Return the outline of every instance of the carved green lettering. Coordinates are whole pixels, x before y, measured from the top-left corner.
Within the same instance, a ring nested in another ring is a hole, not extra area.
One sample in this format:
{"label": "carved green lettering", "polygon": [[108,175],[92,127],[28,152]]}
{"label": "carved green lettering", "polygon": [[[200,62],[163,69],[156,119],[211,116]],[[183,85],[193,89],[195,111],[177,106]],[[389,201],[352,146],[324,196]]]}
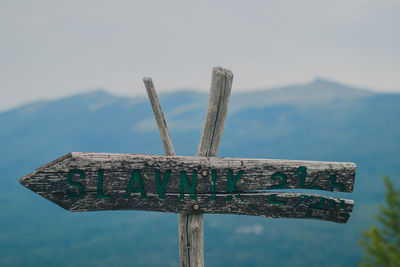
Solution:
{"label": "carved green lettering", "polygon": [[279,172],[277,172],[273,174],[271,178],[271,182],[274,182],[275,180],[280,178],[281,181],[280,184],[277,184],[271,185],[270,189],[282,189],[286,187],[287,180],[287,176],[283,173]]}
{"label": "carved green lettering", "polygon": [[67,176],[67,183],[72,187],[74,187],[78,189],[78,193],[73,193],[73,191],[69,189],[66,190],[66,195],[71,198],[73,199],[83,197],[85,194],[85,192],[83,184],[79,182],[73,181],[72,179],[75,175],[79,175],[80,177],[80,179],[84,180],[85,179],[85,175],[83,171],[77,169],[73,169],[71,170],[70,170]]}
{"label": "carved green lettering", "polygon": [[317,174],[313,180],[312,180],[310,184],[307,185],[307,188],[310,189],[315,189],[322,190],[322,187],[317,185],[313,185],[315,182],[319,177]]}
{"label": "carved green lettering", "polygon": [[345,201],[344,200],[340,200],[340,204],[339,207],[340,209],[344,209],[345,207]]}
{"label": "carved green lettering", "polygon": [[286,203],[286,201],[278,200],[275,199],[276,195],[277,194],[271,194],[269,197],[269,203],[272,205],[285,205]]}
{"label": "carved green lettering", "polygon": [[[320,197],[320,199],[319,203],[315,204],[311,204],[310,207],[318,209],[323,209],[325,201],[326,198],[324,197]],[[313,198],[314,200],[314,196],[310,196],[311,201]]]}
{"label": "carved green lettering", "polygon": [[[319,203],[315,204],[311,204],[309,205],[309,209],[307,209],[306,213],[306,217],[311,218],[315,218],[320,219],[323,217],[319,216],[314,216],[312,211],[319,210],[323,209],[326,197],[320,197],[320,199]],[[309,200],[311,200],[311,201],[315,199],[315,197],[310,195]]]}
{"label": "carved green lettering", "polygon": [[300,195],[300,199],[296,204],[294,207],[295,208],[301,204],[302,203],[306,202],[308,200],[309,196],[307,195]]}
{"label": "carved green lettering", "polygon": [[322,189],[322,187],[317,185],[314,185],[314,183],[318,180],[319,176],[317,174],[315,177],[308,185],[305,184],[307,173],[307,168],[304,166],[300,166],[296,171],[294,174],[296,176],[300,176],[300,188],[315,189],[323,190]]}
{"label": "carved green lettering", "polygon": [[[244,172],[244,170],[240,170],[236,175],[234,179],[233,176],[233,170],[231,169],[229,169],[227,173],[227,184],[226,189],[227,193],[232,193],[237,192],[236,184],[242,176]],[[232,200],[232,195],[227,195],[227,200],[230,201]],[[240,198],[240,196],[241,195],[237,194],[236,198]]]}
{"label": "carved green lettering", "polygon": [[[336,175],[331,175],[330,178],[330,191],[333,191],[344,192],[344,185],[341,183],[336,183]],[[339,190],[334,190],[337,189]]]}
{"label": "carved green lettering", "polygon": [[211,195],[211,201],[215,201],[216,197],[215,191],[216,183],[217,172],[216,170],[212,170],[211,175],[211,183],[210,187]]}
{"label": "carved green lettering", "polygon": [[[331,199],[329,201],[329,208],[332,209],[337,210],[338,208],[340,209],[344,209],[345,205],[345,201],[344,200],[340,200],[339,205],[338,202],[337,204],[335,200]],[[339,207],[336,206],[340,205],[339,206]]]}
{"label": "carved green lettering", "polygon": [[[133,170],[125,193],[124,198],[128,199],[131,195],[131,193],[140,193],[142,199],[146,199],[147,198],[143,185],[141,175],[141,171],[138,169],[134,169],[136,170]],[[135,182],[137,186],[134,188]]]}
{"label": "carved green lettering", "polygon": [[97,189],[97,198],[100,199],[110,199],[111,197],[110,195],[106,195],[104,194],[102,189],[103,185],[103,180],[104,170],[100,170],[102,169],[98,170],[98,174]]}
{"label": "carved green lettering", "polygon": [[[308,204],[309,202],[314,200],[315,198],[314,196],[302,195],[301,194],[301,199],[298,201],[294,207],[295,208],[301,204],[301,203],[305,203],[303,204],[307,205],[306,216],[308,218],[315,218],[320,219],[323,217],[313,215],[313,213],[315,210],[319,210],[324,209],[324,205],[326,198],[324,197],[320,197],[320,201],[318,203],[314,204]],[[329,204],[331,208],[332,202],[329,203]],[[333,206],[335,204],[334,200],[333,202]]]}
{"label": "carved green lettering", "polygon": [[300,176],[300,188],[305,188],[305,181],[307,172],[307,168],[304,166],[300,166],[296,171],[294,175],[297,176],[297,175]]}
{"label": "carved green lettering", "polygon": [[194,170],[192,176],[192,180],[191,184],[188,180],[188,178],[185,171],[181,169],[180,174],[180,186],[179,190],[180,194],[180,199],[183,200],[184,198],[184,188],[186,187],[190,195],[190,199],[195,200],[197,199],[197,176],[197,172],[195,171]]}
{"label": "carved green lettering", "polygon": [[165,197],[165,186],[167,185],[171,171],[172,170],[167,170],[164,175],[163,181],[161,183],[161,179],[160,170],[156,169],[155,170],[154,169],[155,173],[156,184],[158,196],[159,199],[164,199]]}
{"label": "carved green lettering", "polygon": [[329,208],[332,209],[336,209],[336,203],[334,199],[330,199],[329,202]]}

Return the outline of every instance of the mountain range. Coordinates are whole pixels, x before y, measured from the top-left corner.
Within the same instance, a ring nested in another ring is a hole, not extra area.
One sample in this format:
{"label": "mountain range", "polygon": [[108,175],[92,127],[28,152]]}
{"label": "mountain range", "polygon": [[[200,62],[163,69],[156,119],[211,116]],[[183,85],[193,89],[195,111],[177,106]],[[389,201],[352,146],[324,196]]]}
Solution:
{"label": "mountain range", "polygon": [[[311,220],[269,219],[247,216],[225,215],[205,215],[205,261],[207,266],[314,266],[355,266],[362,258],[362,252],[358,245],[362,230],[367,228],[374,222],[372,218],[378,204],[383,202],[383,184],[380,177],[384,174],[391,176],[397,186],[400,169],[400,125],[398,117],[400,113],[400,93],[378,93],[321,79],[317,79],[307,84],[232,94],[227,119],[218,156],[355,162],[357,166],[354,192],[334,195],[355,200],[355,209],[346,225]],[[149,154],[163,154],[163,148],[149,102],[145,97],[128,98],[112,95],[103,90],[96,90],[89,93],[76,95],[56,100],[32,103],[0,113],[0,183],[0,266],[111,266],[178,266],[177,215],[153,212],[121,211],[71,213],[62,209],[21,186],[18,179],[46,163],[71,151]],[[205,117],[208,94],[182,90],[159,95],[177,155],[195,155]]]}

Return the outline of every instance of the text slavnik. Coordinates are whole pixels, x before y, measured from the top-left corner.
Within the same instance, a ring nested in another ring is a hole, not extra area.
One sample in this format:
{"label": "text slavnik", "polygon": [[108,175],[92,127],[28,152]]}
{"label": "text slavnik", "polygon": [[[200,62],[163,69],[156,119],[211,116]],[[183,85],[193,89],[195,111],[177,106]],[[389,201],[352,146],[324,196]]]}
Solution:
{"label": "text slavnik", "polygon": [[[221,193],[226,194],[226,200],[231,201],[233,195],[240,199],[240,192],[236,187],[238,182],[247,178],[244,170],[238,170],[226,169],[224,177],[218,177],[217,170],[201,170],[201,173],[197,170],[190,171],[182,170],[179,171],[179,181],[175,193],[179,193],[179,198],[183,201],[185,194],[189,195],[191,200],[196,200],[198,179],[208,179],[209,183],[209,188],[210,200],[213,201],[217,193]],[[336,174],[331,174],[329,178],[328,188],[323,188],[319,183],[319,176],[307,178],[307,167],[301,165],[294,173],[288,174],[281,172],[275,172],[265,180],[270,182],[265,184],[265,190],[276,189],[283,189],[287,188],[288,176],[290,176],[292,182],[297,180],[298,185],[295,187],[302,189],[314,189],[344,192],[344,185],[336,181]],[[126,181],[125,190],[122,197],[128,199],[136,194],[142,199],[147,199],[147,183],[152,182],[156,189],[158,198],[161,200],[165,198],[166,189],[171,175],[172,170],[167,170],[163,171],[159,169],[153,169],[154,176],[145,178],[142,169],[135,169],[130,172],[130,178]],[[66,179],[68,186],[65,193],[68,197],[73,199],[83,197],[86,195],[85,183],[87,179],[85,172],[78,169],[73,169],[68,172]],[[104,185],[104,176],[105,170],[99,169],[97,172],[97,198],[102,199],[111,199],[113,196]],[[216,185],[217,179],[223,179],[226,186],[224,192],[216,192]]]}

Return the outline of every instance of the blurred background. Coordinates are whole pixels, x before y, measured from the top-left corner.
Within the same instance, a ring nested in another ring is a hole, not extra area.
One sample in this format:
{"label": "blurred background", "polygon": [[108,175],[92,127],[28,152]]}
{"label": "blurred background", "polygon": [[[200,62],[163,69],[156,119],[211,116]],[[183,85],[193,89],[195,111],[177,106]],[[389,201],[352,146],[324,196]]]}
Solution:
{"label": "blurred background", "polygon": [[383,201],[384,188],[381,176],[387,173],[398,186],[400,170],[400,126],[398,118],[400,111],[400,36],[398,32],[400,3],[396,1],[232,1],[14,1],[0,0],[0,193],[0,266],[178,266],[178,216],[174,214],[128,211],[70,213],[19,185],[18,179],[46,163],[71,151],[163,154],[163,148],[142,81],[143,76],[153,77],[178,155],[195,155],[204,121],[212,66],[222,66],[234,72],[231,103],[218,156],[338,161],[352,161],[358,165],[354,192],[334,195],[355,200],[355,207],[347,225],[308,220],[270,219],[247,216],[205,215],[205,261],[207,266],[322,266],[355,266],[362,258],[363,251],[358,244],[362,231],[372,224],[377,205]]}

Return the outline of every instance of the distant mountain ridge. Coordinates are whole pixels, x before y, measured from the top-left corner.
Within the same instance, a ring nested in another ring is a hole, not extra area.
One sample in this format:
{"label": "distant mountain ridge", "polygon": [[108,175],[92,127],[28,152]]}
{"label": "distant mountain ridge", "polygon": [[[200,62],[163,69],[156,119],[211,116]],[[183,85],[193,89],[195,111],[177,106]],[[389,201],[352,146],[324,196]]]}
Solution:
{"label": "distant mountain ridge", "polygon": [[233,105],[240,107],[249,103],[259,107],[269,104],[280,103],[280,104],[309,105],[321,104],[330,101],[341,99],[351,99],[363,97],[373,94],[370,90],[355,88],[331,81],[320,79],[318,78],[307,84],[280,87],[267,90],[261,90],[244,93],[239,93],[235,100],[238,102],[233,102]]}
{"label": "distant mountain ridge", "polygon": [[[264,89],[252,90],[248,92],[235,92],[233,87],[232,96],[233,108],[241,107],[249,101],[255,102],[257,106],[263,106],[275,103],[314,103],[317,101],[329,101],[335,99],[364,97],[375,93],[369,89],[351,87],[337,82],[320,78],[317,78],[309,83]],[[15,110],[22,110],[34,109],[51,102],[57,102],[61,100],[77,98],[96,101],[107,101],[103,104],[111,104],[119,100],[124,100],[131,104],[142,101],[147,101],[147,98],[142,96],[132,97],[127,97],[114,95],[101,88],[90,91],[54,100],[37,101],[25,104],[15,108],[6,111],[0,112],[0,114],[11,112]],[[161,98],[168,100],[172,98],[180,97],[187,97],[183,101],[198,102],[196,101],[204,102],[204,97],[208,97],[206,93],[202,93],[197,91],[185,90],[181,89],[176,91],[159,94]],[[248,101],[240,101],[244,99]]]}
{"label": "distant mountain ridge", "polygon": [[[312,221],[255,218],[246,216],[206,215],[205,240],[206,261],[208,266],[264,266],[273,264],[279,266],[320,266],[324,261],[336,266],[355,265],[362,255],[357,243],[361,230],[370,224],[372,213],[382,197],[381,174],[387,174],[397,178],[400,171],[400,127],[398,116],[400,112],[400,94],[377,93],[316,78],[312,83],[259,91],[232,93],[226,124],[218,156],[271,158],[357,162],[357,171],[354,193],[338,195],[355,200],[355,208],[347,225],[341,225]],[[101,89],[56,100],[32,103],[0,113],[0,180],[0,208],[2,215],[0,222],[0,265],[25,266],[29,265],[52,266],[57,265],[114,266],[129,266],[133,258],[137,266],[165,266],[168,261],[172,267],[177,265],[177,217],[173,214],[137,212],[69,213],[25,189],[18,183],[18,179],[44,164],[70,151],[152,154],[164,154],[157,128],[148,99],[144,97],[129,98],[112,95]],[[194,155],[199,141],[207,106],[208,94],[184,90],[159,95],[177,155]]]}
{"label": "distant mountain ridge", "polygon": [[[269,89],[263,89],[247,92],[232,92],[229,111],[232,112],[248,108],[264,107],[272,105],[293,105],[298,106],[323,105],[328,102],[335,101],[342,101],[370,96],[376,94],[366,89],[355,88],[331,81],[318,78],[307,84],[280,87]],[[113,95],[102,89],[97,89],[90,92],[75,95],[57,100],[49,101],[41,101],[28,104],[2,113],[15,112],[28,113],[39,109],[51,103],[78,101],[82,103],[79,107],[89,111],[93,111],[113,105],[120,105],[127,109],[137,104],[147,104],[148,101],[146,97],[140,96],[131,98]],[[172,119],[171,124],[175,123],[174,119],[181,114],[190,112],[203,111],[207,102],[208,94],[199,92],[186,90],[181,90],[173,92],[159,94],[164,107],[164,113]],[[152,117],[138,125],[137,129],[154,129],[155,124],[148,121],[153,121]],[[201,128],[201,124],[197,123],[195,129]],[[198,117],[192,123],[200,119],[202,118]],[[79,105],[71,105],[75,108]]]}

